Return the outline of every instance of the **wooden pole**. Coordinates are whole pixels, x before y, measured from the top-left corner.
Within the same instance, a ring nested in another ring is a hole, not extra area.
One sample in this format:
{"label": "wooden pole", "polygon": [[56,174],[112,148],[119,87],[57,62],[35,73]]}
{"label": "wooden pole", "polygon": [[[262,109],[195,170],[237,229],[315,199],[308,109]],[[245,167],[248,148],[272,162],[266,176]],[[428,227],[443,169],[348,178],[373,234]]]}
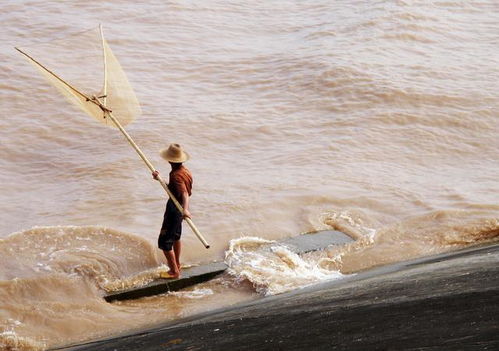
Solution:
{"label": "wooden pole", "polygon": [[[135,150],[144,162],[151,172],[154,172],[156,169],[151,163],[126,131],[121,125],[119,121],[118,121],[109,110],[105,113],[122,133],[130,144]],[[181,205],[169,189],[165,181],[158,174],[158,180],[164,189],[179,211],[183,214],[184,212],[183,208]],[[208,249],[210,246],[190,218],[185,218],[185,220],[191,228],[194,233],[206,248]]]}
{"label": "wooden pole", "polygon": [[[87,102],[93,103],[101,108],[104,117],[108,116],[111,120],[122,133],[141,158],[152,172],[156,171],[154,167],[116,118],[112,115],[112,111],[105,106],[107,95],[107,60],[104,52],[104,68],[105,73],[104,92],[103,101],[104,99],[104,105],[96,96],[90,97],[80,91],[64,80],[56,74],[19,48],[16,47],[15,49],[53,76],[69,88],[76,94],[86,99]],[[168,187],[164,180],[158,175],[158,180],[179,211],[183,214],[184,212],[183,208],[168,188]],[[199,231],[190,218],[185,218],[185,220],[198,238],[203,244],[208,249],[210,246]],[[100,31],[103,48],[104,51],[104,41],[102,26],[100,26]]]}

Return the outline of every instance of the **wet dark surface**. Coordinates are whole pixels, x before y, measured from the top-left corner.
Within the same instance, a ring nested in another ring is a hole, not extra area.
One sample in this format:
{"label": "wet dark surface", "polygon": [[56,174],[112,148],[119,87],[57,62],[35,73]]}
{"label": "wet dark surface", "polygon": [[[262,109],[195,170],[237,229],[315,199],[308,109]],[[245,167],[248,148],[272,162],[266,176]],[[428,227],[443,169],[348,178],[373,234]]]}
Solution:
{"label": "wet dark surface", "polygon": [[487,246],[400,263],[370,270],[342,280],[324,283],[307,288],[225,309],[202,314],[127,336],[123,336],[74,347],[70,350],[323,350],[498,350],[499,344],[499,244]]}
{"label": "wet dark surface", "polygon": [[162,294],[171,291],[177,291],[209,280],[224,272],[227,268],[226,264],[222,262],[216,262],[214,263],[186,269],[182,272],[182,276],[177,279],[159,279],[140,287],[136,287],[120,291],[112,292],[103,297],[108,302],[135,299]]}

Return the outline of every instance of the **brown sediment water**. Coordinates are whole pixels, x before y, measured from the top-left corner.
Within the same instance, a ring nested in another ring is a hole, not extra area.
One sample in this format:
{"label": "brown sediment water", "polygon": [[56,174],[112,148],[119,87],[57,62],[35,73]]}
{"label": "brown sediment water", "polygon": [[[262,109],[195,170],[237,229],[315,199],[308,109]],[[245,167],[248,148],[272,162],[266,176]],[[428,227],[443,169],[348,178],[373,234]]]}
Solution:
{"label": "brown sediment water", "polygon": [[[497,41],[499,8],[495,1],[467,2],[386,1],[246,2],[141,2],[122,1],[65,3],[34,1],[6,1],[1,12],[0,82],[0,345],[14,349],[40,349],[104,336],[331,279],[338,279],[371,267],[496,240],[499,232],[498,175],[499,51]],[[103,127],[65,102],[12,47],[32,44],[97,26],[102,21],[109,44],[124,68],[142,106],[143,115],[126,128],[164,176],[170,171],[157,152],[172,142],[181,143],[192,156],[187,165],[195,177],[190,213],[213,248],[206,250],[185,226],[183,260],[186,265],[227,259],[232,273],[186,291],[137,301],[108,304],[101,298],[107,290],[128,284],[140,284],[155,278],[165,262],[155,245],[165,204],[164,193],[118,131]],[[347,246],[299,256],[271,242],[306,232],[332,228],[345,232],[358,240]]]}

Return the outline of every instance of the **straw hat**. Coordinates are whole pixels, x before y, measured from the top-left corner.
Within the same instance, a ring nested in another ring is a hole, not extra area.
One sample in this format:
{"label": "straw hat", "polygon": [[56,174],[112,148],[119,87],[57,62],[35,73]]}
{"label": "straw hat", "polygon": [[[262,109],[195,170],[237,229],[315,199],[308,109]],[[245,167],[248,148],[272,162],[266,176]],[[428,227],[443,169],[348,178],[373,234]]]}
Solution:
{"label": "straw hat", "polygon": [[189,154],[185,152],[179,144],[173,143],[166,149],[162,149],[160,152],[160,156],[169,162],[176,163],[182,163],[186,161],[190,158]]}

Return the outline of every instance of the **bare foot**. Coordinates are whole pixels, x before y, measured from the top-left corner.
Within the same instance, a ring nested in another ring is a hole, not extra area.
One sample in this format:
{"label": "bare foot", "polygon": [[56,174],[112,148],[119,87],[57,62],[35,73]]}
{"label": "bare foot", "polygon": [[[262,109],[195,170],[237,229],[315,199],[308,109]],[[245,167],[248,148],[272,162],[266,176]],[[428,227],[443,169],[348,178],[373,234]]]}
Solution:
{"label": "bare foot", "polygon": [[177,279],[180,277],[180,272],[176,272],[176,273],[170,270],[169,272],[168,270],[168,274],[172,277],[170,278]]}

